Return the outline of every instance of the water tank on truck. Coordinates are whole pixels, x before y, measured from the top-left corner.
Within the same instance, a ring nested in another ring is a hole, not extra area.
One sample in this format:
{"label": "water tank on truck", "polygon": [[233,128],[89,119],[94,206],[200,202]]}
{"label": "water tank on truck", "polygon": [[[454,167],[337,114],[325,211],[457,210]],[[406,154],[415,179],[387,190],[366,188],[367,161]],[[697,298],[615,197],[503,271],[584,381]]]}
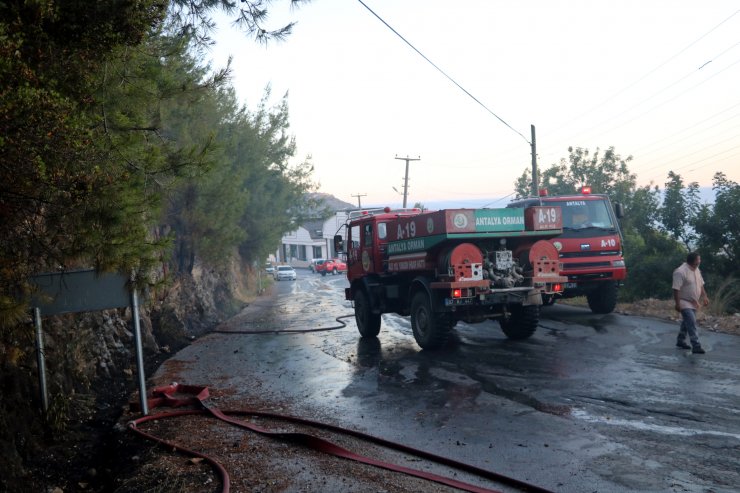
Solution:
{"label": "water tank on truck", "polygon": [[335,236],[335,250],[346,252],[350,287],[345,289],[345,299],[353,301],[358,330],[363,338],[377,337],[381,327],[381,315],[387,312],[409,317],[414,338],[423,349],[436,349],[444,345],[457,322],[476,323],[495,319],[509,339],[526,339],[535,332],[539,321],[539,309],[544,297],[559,294],[567,280],[562,274],[557,250],[547,239],[561,233],[562,220],[559,206],[508,209],[448,209],[436,211],[400,210],[369,211],[350,218],[346,226],[347,237]]}

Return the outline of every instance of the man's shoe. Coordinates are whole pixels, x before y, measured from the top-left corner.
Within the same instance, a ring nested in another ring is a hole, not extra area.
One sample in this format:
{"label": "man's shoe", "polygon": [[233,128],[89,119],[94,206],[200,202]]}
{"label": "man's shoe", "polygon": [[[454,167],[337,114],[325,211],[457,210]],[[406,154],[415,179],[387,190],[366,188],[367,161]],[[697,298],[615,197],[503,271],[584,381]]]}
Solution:
{"label": "man's shoe", "polygon": [[690,345],[689,346],[686,342],[680,341],[682,342],[677,342],[676,347],[682,349],[692,349]]}
{"label": "man's shoe", "polygon": [[705,354],[705,350],[700,346],[699,346],[692,348],[692,353],[697,354]]}

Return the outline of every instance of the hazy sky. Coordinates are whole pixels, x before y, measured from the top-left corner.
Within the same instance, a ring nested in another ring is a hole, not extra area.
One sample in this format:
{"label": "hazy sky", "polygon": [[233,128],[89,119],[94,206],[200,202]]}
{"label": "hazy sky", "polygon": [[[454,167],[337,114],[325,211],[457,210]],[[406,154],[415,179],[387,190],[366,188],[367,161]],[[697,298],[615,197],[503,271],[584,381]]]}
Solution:
{"label": "hazy sky", "polygon": [[298,144],[297,162],[311,154],[320,190],[356,205],[358,193],[364,205],[400,205],[405,170],[405,162],[394,157],[421,158],[410,163],[408,204],[446,199],[480,200],[480,205],[505,206],[517,177],[531,167],[530,125],[535,125],[539,167],[545,169],[567,155],[569,146],[603,150],[613,146],[622,157],[634,156],[629,166],[641,185],[653,182],[663,188],[669,170],[707,187],[716,171],[724,171],[732,181],[740,181],[740,4],[735,0],[549,0],[519,1],[479,0],[363,0],[365,5],[482,104],[477,103],[402,40],[357,0],[317,0],[291,11],[288,0],[275,0],[271,7],[270,28],[297,21],[289,40],[265,47],[245,38],[226,22],[221,22],[212,56],[217,67],[233,56],[233,84],[244,105],[256,109],[268,83],[272,88],[272,103],[288,93],[291,130]]}

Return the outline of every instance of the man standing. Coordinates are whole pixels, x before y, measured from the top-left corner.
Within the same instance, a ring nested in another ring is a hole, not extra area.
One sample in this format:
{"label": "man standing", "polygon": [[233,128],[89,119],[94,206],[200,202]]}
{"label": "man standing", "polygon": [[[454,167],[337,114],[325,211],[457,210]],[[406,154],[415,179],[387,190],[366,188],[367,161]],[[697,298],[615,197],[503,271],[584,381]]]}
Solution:
{"label": "man standing", "polygon": [[[681,312],[682,320],[677,340],[676,347],[683,349],[692,349],[692,353],[704,355],[705,351],[701,346],[696,325],[696,312],[701,302],[705,307],[710,303],[704,287],[704,282],[699,267],[701,260],[700,254],[692,252],[687,255],[686,262],[673,271],[672,284],[676,311]],[[690,347],[685,341],[687,333],[691,343]]]}

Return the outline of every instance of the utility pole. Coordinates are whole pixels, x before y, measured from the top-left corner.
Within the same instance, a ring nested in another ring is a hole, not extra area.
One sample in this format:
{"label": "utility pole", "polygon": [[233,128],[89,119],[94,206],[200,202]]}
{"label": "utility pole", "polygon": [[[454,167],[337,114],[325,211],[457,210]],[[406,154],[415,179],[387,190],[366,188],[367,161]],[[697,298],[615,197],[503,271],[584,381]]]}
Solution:
{"label": "utility pole", "polygon": [[536,151],[536,145],[535,126],[531,124],[531,144],[532,176],[532,193],[534,197],[539,197],[539,188],[537,164]]}
{"label": "utility pole", "polygon": [[367,195],[368,194],[361,194],[357,193],[359,194],[354,194],[350,196],[357,197],[358,201],[358,208],[361,209],[361,201],[360,197],[363,197]]}
{"label": "utility pole", "polygon": [[408,156],[404,158],[399,157],[396,155],[395,159],[404,160],[406,161],[404,182],[403,205],[404,210],[407,206],[408,184],[409,165],[409,161],[416,161],[420,160],[420,157],[414,158],[409,158]]}

